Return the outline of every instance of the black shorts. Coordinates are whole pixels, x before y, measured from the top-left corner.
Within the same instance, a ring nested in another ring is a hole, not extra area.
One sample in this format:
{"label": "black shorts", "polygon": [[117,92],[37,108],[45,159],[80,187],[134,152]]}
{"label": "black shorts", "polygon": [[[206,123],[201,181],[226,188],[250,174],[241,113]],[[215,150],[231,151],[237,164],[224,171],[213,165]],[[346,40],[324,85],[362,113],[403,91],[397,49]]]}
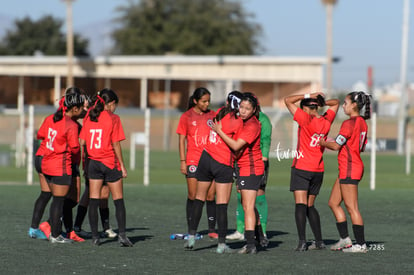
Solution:
{"label": "black shorts", "polygon": [[186,178],[196,178],[196,174],[198,166],[194,165],[191,165],[187,166],[187,173]]}
{"label": "black shorts", "polygon": [[263,190],[264,191],[265,191],[267,183],[269,171],[269,161],[267,160],[268,161],[263,161],[264,163],[264,174],[262,178],[262,180],[260,184],[259,189]]}
{"label": "black shorts", "polygon": [[209,182],[215,180],[216,183],[233,183],[233,167],[220,163],[215,160],[204,150],[200,158],[198,168],[196,173],[196,177],[198,181]]}
{"label": "black shorts", "polygon": [[248,176],[239,176],[237,180],[237,189],[240,190],[253,190],[257,191],[263,181],[263,176],[265,175],[252,175]]}
{"label": "black shorts", "polygon": [[105,182],[115,182],[122,178],[122,173],[121,171],[116,169],[117,168],[111,169],[109,168],[102,163],[98,161],[94,160],[89,160],[89,162],[87,172],[88,178],[92,180],[102,180]]}
{"label": "black shorts", "polygon": [[71,185],[72,183],[72,175],[71,175],[53,176],[44,174],[46,180],[48,184],[52,183],[58,185]]}
{"label": "black shorts", "polygon": [[294,191],[301,190],[308,191],[309,196],[310,195],[316,195],[319,193],[323,180],[323,172],[314,172],[297,169],[293,167],[291,169],[291,174],[290,191]]}
{"label": "black shorts", "polygon": [[80,174],[79,165],[75,164],[72,163],[72,177],[80,177]]}
{"label": "black shorts", "polygon": [[341,184],[345,184],[358,185],[360,181],[361,180],[353,179],[352,179],[348,177],[348,178],[343,179],[339,179],[339,183]]}
{"label": "black shorts", "polygon": [[43,159],[43,156],[35,156],[35,171],[36,169],[37,173],[42,174],[41,164]]}

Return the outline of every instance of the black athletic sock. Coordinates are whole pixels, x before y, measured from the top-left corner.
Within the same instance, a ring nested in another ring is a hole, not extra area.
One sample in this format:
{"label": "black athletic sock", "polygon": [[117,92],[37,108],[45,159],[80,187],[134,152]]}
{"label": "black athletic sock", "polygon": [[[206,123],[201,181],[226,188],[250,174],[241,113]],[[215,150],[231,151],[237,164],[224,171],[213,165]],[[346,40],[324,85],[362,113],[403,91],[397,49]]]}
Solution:
{"label": "black athletic sock", "polygon": [[314,206],[310,206],[309,208],[308,206],[307,216],[309,220],[309,223],[315,238],[315,241],[322,241],[322,234],[321,229],[320,216],[317,210]]}
{"label": "black athletic sock", "polygon": [[345,222],[337,222],[336,224],[338,232],[339,232],[340,238],[344,239],[345,238],[349,236],[347,225],[347,221],[343,221]]}
{"label": "black athletic sock", "polygon": [[227,212],[228,204],[216,204],[216,213],[218,229],[218,243],[225,243],[226,236],[228,227],[228,221]]}
{"label": "black athletic sock", "polygon": [[47,192],[41,191],[40,195],[39,196],[34,205],[34,208],[32,218],[31,227],[36,229],[38,228],[46,206],[52,196],[51,192]]}
{"label": "black athletic sock", "polygon": [[187,226],[189,231],[190,225],[191,217],[193,209],[194,201],[195,200],[192,200],[188,198],[187,197],[186,208],[186,212]]}
{"label": "black athletic sock", "polygon": [[73,229],[73,214],[72,210],[74,206],[75,207],[77,203],[74,201],[70,199],[66,198],[64,202],[63,209],[63,222],[67,233],[70,233]]}
{"label": "black athletic sock", "polygon": [[295,209],[295,218],[297,229],[299,240],[306,240],[306,219],[307,205],[303,204],[296,204]]}
{"label": "black athletic sock", "polygon": [[124,201],[123,199],[117,199],[119,200],[114,200],[115,210],[115,215],[117,220],[118,226],[119,235],[122,237],[125,237],[126,235],[126,211]]}
{"label": "black athletic sock", "polygon": [[99,211],[102,225],[103,231],[104,231],[110,228],[109,221],[109,208],[99,208]]}
{"label": "black athletic sock", "polygon": [[355,238],[357,244],[361,245],[365,244],[364,229],[364,225],[352,225]]}
{"label": "black athletic sock", "polygon": [[259,224],[260,218],[259,212],[258,211],[256,207],[254,208],[255,212],[255,215],[256,223],[254,232],[256,237],[256,240],[260,242],[261,240],[265,238],[263,229],[262,228],[261,224]]}
{"label": "black athletic sock", "polygon": [[205,202],[197,199],[195,199],[193,203],[193,207],[192,212],[190,216],[190,224],[188,232],[191,235],[195,235],[202,215],[202,210]]}
{"label": "black athletic sock", "polygon": [[209,233],[211,232],[215,232],[216,220],[216,205],[215,200],[209,201],[207,199],[206,204],[206,211],[208,219],[208,227]]}
{"label": "black athletic sock", "polygon": [[82,226],[84,220],[87,213],[88,208],[84,206],[80,205],[78,205],[77,210],[76,218],[75,219],[74,228],[78,228],[80,230]]}
{"label": "black athletic sock", "polygon": [[246,239],[246,243],[248,248],[254,248],[255,246],[255,232],[252,230],[245,230],[245,231],[244,235]]}
{"label": "black athletic sock", "polygon": [[65,197],[53,196],[52,205],[51,203],[50,212],[50,217],[51,233],[52,237],[56,238],[57,237],[61,234],[62,230],[62,223],[61,219],[63,211],[63,207],[65,199]]}
{"label": "black athletic sock", "polygon": [[98,229],[98,211],[100,199],[93,199],[91,198],[89,202],[88,213],[90,226],[92,233],[92,238],[96,239],[99,238]]}

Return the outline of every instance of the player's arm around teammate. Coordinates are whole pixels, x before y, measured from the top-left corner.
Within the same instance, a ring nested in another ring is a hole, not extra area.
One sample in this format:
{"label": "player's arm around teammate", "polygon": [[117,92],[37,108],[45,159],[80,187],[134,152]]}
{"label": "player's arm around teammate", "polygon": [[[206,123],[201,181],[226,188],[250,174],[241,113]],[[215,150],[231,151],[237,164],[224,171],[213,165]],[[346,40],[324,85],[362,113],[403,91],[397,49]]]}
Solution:
{"label": "player's arm around teammate", "polygon": [[115,214],[117,219],[119,232],[118,239],[121,246],[133,246],[132,242],[126,237],[126,213],[123,195],[123,184],[122,179],[127,177],[127,171],[124,164],[120,142],[125,139],[125,136],[119,116],[114,114],[118,101],[118,97],[114,91],[109,89],[102,89],[96,96],[94,102],[94,107],[90,110],[89,115],[85,120],[80,134],[81,144],[86,146],[88,152],[89,162],[87,174],[89,178],[89,194],[90,198],[89,207],[89,219],[92,232],[92,241],[94,245],[100,245],[98,230],[98,209],[100,201],[101,189],[104,182],[109,186],[115,206]]}
{"label": "player's arm around teammate", "polygon": [[222,130],[221,123],[216,123],[212,127],[228,146],[234,151],[240,151],[238,160],[239,172],[239,176],[237,180],[237,184],[241,194],[241,199],[245,216],[245,236],[247,244],[238,252],[244,254],[254,254],[257,252],[255,244],[255,228],[258,215],[255,205],[258,190],[264,175],[264,164],[262,158],[262,153],[260,149],[260,138],[261,126],[258,120],[259,114],[258,102],[256,97],[250,93],[245,93],[242,98],[239,110],[240,117],[243,121],[243,129],[234,139],[225,134]]}
{"label": "player's arm around teammate", "polygon": [[[346,97],[342,106],[345,114],[350,118],[342,123],[339,133],[334,141],[329,141],[321,140],[320,145],[333,150],[339,151],[338,156],[338,161],[339,175],[332,189],[329,201],[329,205],[336,219],[340,240],[331,247],[332,250],[342,250],[345,252],[367,252],[367,248],[365,242],[364,225],[363,220],[358,207],[358,185],[363,175],[364,169],[364,165],[360,157],[360,152],[363,152],[367,141],[367,137],[368,127],[365,120],[370,118],[370,96],[362,92],[351,92]],[[353,245],[349,237],[345,212],[341,206],[342,200],[351,218],[354,235],[357,243]],[[360,113],[364,108],[366,113],[362,117]]]}

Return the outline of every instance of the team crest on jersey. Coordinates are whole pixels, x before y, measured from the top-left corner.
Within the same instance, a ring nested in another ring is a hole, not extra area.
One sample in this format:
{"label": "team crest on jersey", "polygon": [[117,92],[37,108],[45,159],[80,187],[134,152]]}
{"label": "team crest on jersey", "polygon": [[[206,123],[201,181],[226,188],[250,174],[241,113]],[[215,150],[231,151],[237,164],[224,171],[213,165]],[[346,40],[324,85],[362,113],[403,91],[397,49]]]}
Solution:
{"label": "team crest on jersey", "polygon": [[212,119],[208,119],[207,124],[209,127],[212,127],[213,123],[213,120]]}
{"label": "team crest on jersey", "polygon": [[336,141],[337,144],[341,145],[341,146],[345,144],[347,140],[344,136],[340,135],[338,135],[335,141]]}
{"label": "team crest on jersey", "polygon": [[189,172],[194,173],[196,172],[197,168],[198,167],[194,165],[190,165],[188,169],[189,169]]}

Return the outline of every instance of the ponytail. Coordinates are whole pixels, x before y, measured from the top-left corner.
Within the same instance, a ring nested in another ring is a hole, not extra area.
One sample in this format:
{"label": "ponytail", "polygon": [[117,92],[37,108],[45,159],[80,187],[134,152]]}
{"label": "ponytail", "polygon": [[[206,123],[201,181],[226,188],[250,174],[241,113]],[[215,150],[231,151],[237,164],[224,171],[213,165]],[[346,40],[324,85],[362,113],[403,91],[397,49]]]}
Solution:
{"label": "ponytail", "polygon": [[110,89],[105,88],[97,93],[97,95],[93,98],[92,102],[94,103],[93,107],[90,109],[89,114],[89,119],[94,122],[98,122],[98,119],[101,113],[105,108],[105,105],[113,101],[117,104],[119,100],[118,97],[114,91]]}
{"label": "ponytail", "polygon": [[356,103],[358,111],[361,112],[363,108],[364,109],[365,109],[363,117],[365,120],[370,119],[371,115],[371,96],[362,91],[355,91],[348,94],[350,98],[352,103]]}

